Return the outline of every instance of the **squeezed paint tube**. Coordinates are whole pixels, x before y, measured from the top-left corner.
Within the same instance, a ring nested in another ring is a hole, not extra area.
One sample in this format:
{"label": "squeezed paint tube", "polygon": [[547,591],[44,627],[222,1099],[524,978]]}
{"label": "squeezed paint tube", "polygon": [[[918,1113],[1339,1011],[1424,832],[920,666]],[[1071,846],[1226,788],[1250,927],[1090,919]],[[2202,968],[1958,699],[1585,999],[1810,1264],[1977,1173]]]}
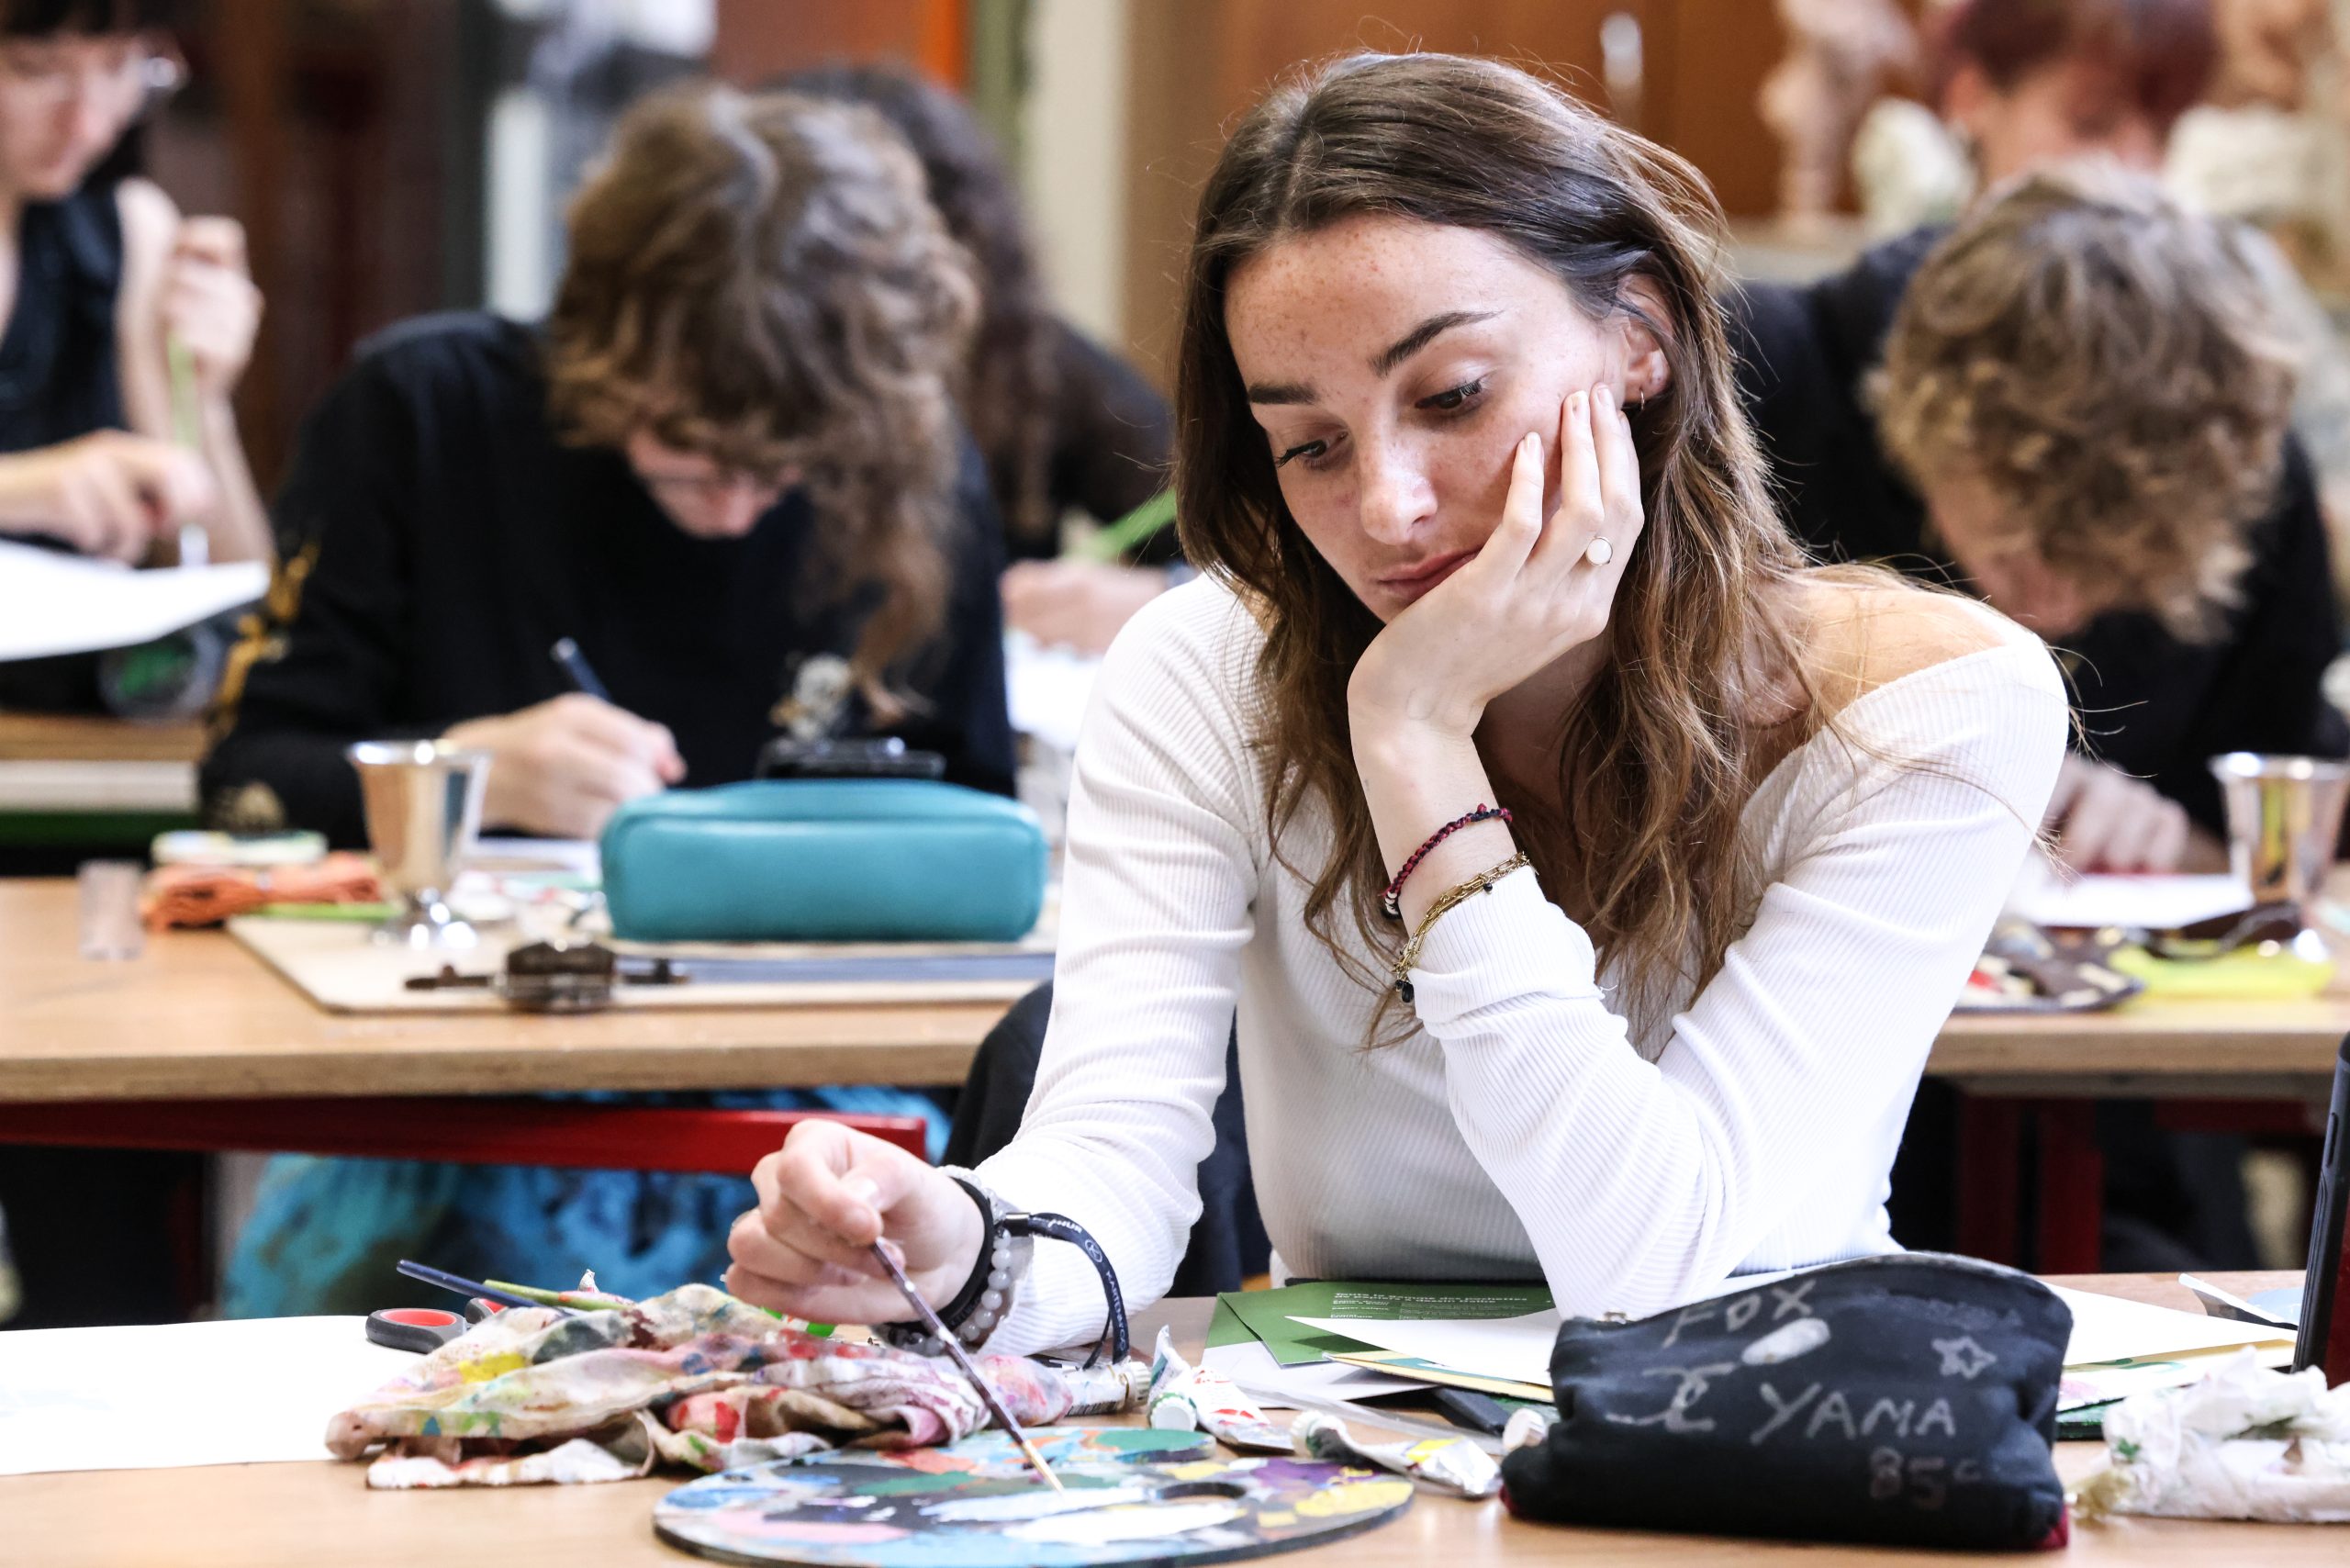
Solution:
{"label": "squeezed paint tube", "polygon": [[1520,1448],[1539,1446],[1546,1441],[1549,1430],[1558,1418],[1555,1411],[1528,1406],[1514,1410],[1506,1421],[1502,1437],[1502,1446],[1505,1452],[1513,1451]]}
{"label": "squeezed paint tube", "polygon": [[1492,1457],[1465,1439],[1432,1439],[1408,1442],[1370,1443],[1354,1439],[1341,1421],[1319,1412],[1302,1412],[1292,1429],[1297,1451],[1315,1459],[1382,1469],[1424,1481],[1475,1499],[1497,1495],[1502,1484],[1499,1466]]}
{"label": "squeezed paint tube", "polygon": [[1169,1331],[1162,1326],[1157,1342],[1148,1393],[1148,1425],[1160,1429],[1205,1431],[1234,1449],[1291,1453],[1292,1442],[1229,1378],[1209,1369],[1191,1365],[1174,1350]]}
{"label": "squeezed paint tube", "polygon": [[1139,1360],[1131,1359],[1088,1368],[1054,1361],[1046,1363],[1058,1372],[1073,1401],[1065,1417],[1122,1412],[1142,1405],[1147,1387],[1148,1371]]}

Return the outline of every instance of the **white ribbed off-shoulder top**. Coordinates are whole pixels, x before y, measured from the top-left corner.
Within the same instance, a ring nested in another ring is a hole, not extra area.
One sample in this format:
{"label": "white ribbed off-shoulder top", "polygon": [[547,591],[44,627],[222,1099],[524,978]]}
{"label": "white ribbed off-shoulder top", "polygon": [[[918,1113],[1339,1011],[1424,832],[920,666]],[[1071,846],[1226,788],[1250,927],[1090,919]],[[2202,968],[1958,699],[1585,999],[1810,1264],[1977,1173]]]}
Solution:
{"label": "white ribbed off-shoulder top", "polygon": [[[1274,861],[1264,806],[1269,760],[1252,742],[1259,626],[1233,594],[1204,578],[1162,596],[1134,621],[1107,656],[1079,747],[1071,801],[1055,1003],[1035,1088],[1020,1137],[980,1171],[1013,1205],[1069,1214],[1104,1244],[1135,1305],[1164,1294],[1199,1208],[1193,1176],[1208,1148],[1235,1007],[1255,1187],[1279,1259],[1301,1277],[1547,1280],[1564,1312],[1647,1314],[1731,1275],[1892,1250],[1884,1206],[1888,1172],[1921,1069],[2035,833],[2062,757],[2068,710],[2055,665],[2039,641],[1982,611],[1995,642],[1869,689],[1772,772],[1742,813],[1764,880],[1752,922],[1702,991],[1673,995],[1644,1035],[1619,1012],[1585,935],[1521,871],[1439,921],[1415,972],[1418,1029],[1400,1046],[1362,1048],[1377,997],[1304,929],[1305,883]],[[1103,1322],[1100,1285],[1075,1248],[1039,1241],[1032,1270],[990,1349],[1025,1351],[1093,1338]],[[1283,834],[1292,864],[1317,866],[1327,829],[1309,808]]]}

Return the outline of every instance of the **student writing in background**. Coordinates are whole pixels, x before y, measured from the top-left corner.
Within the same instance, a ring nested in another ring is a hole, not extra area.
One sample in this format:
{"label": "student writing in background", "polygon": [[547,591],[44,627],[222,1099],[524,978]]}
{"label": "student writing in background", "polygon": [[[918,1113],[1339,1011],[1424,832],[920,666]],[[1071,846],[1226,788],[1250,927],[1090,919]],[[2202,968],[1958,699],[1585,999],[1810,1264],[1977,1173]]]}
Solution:
{"label": "student writing in background", "polygon": [[[1049,1208],[1090,1227],[1139,1301],[1165,1290],[1192,1215],[1235,1007],[1259,1200],[1283,1266],[1313,1277],[1544,1279],[1566,1313],[1650,1312],[1747,1271],[1888,1250],[1885,1173],[1927,1053],[2030,845],[2062,757],[2065,697],[2046,649],[1990,610],[1864,568],[1812,569],[1774,514],[1735,389],[1717,298],[1719,208],[1686,162],[1586,111],[1556,87],[1487,60],[1353,56],[1284,85],[1239,123],[1203,190],[1188,272],[1177,398],[1181,518],[1200,579],[1155,599],[1112,648],[1077,756],[1053,1014],[1024,1125],[965,1188],[947,1173],[841,1127],[800,1126],[756,1171],[761,1202],[733,1230],[734,1289],[769,1305],[848,1321],[904,1316],[866,1248],[886,1238],[934,1304],[987,1277],[996,1210]],[[1025,1350],[1092,1338],[1104,1322],[1100,1285],[1077,1249],[1037,1243],[1017,1284],[971,1295],[994,1349]]]}
{"label": "student writing in background", "polygon": [[[2324,6],[2265,6],[2261,0],[1959,0],[1930,17],[1926,28],[1934,95],[1987,187],[2055,158],[2099,157],[2163,178],[2191,203],[2221,206],[2231,194],[2213,187],[2225,175],[2198,167],[2198,101],[2230,89],[2226,75],[2257,59],[2257,45],[2223,33],[2259,33],[2265,22]],[[2294,404],[2294,428],[2310,459],[2337,543],[2350,524],[2350,348],[2283,250],[2262,228],[2248,226],[2244,242],[2301,354],[2301,375]],[[2337,603],[2350,599],[2337,577]]]}
{"label": "student writing in background", "polygon": [[[1874,248],[1845,271],[1800,288],[1751,285],[1732,302],[1743,386],[1790,523],[1819,551],[1960,579],[2032,615],[2058,645],[2080,723],[2049,812],[2065,857],[2083,870],[2172,870],[2211,866],[2226,823],[2208,758],[2232,749],[2340,756],[2350,742],[2320,682],[2342,645],[2320,487],[2303,439],[2276,446],[2275,322],[2305,319],[2307,293],[2256,231],[2190,228],[2174,208],[2090,201],[2075,218],[2024,200],[1961,252],[1942,228],[1922,229]],[[2053,163],[2090,159],[2151,175],[2177,123],[2210,81],[2217,48],[2208,0],[1962,0],[1932,23],[1936,95],[1993,192]],[[2104,1266],[2117,1270],[2244,1269],[2257,1261],[2244,1198],[2241,1137],[2158,1129],[2145,1102],[2101,1102],[2097,1121],[2106,1164]],[[1896,1232],[1914,1247],[1954,1244],[1955,1092],[1931,1081],[1922,1088],[1895,1176]],[[1971,425],[1948,385],[1953,373],[1986,377],[1986,475],[1951,458]],[[1889,424],[1871,398],[1899,319],[1904,410]],[[2294,416],[2300,431],[2340,425],[2341,398],[2311,398],[2306,373]],[[1935,303],[1911,313],[1904,302],[1935,255],[1944,255]],[[2043,369],[2035,375],[2002,360],[2026,349]],[[2283,334],[2306,352],[2314,336],[2293,324]]]}
{"label": "student writing in background", "polygon": [[[2255,551],[2256,533],[2279,490],[2299,354],[2274,312],[2241,226],[2194,217],[2144,177],[2090,163],[2027,175],[1991,197],[1926,258],[1902,297],[1874,395],[1881,440],[1924,501],[1928,539],[1988,601],[2062,647],[2105,616],[2132,618],[2142,661],[2163,661],[2164,643],[2192,662],[2247,603],[2269,603],[2293,591]],[[2072,758],[2050,806],[2057,855],[2079,868],[2223,867],[2225,846],[2169,797],[2106,766]],[[2155,786],[2185,784],[2210,745],[2189,732],[2172,742],[2183,750]],[[2101,744],[2109,722],[2146,730],[2160,715],[2088,713],[2089,744]],[[2288,713],[2269,744],[2280,747],[2316,729],[2311,714]],[[2259,715],[2230,714],[2239,742],[2258,738]],[[2254,680],[2288,678],[2288,670],[2263,665]]]}
{"label": "student writing in background", "polygon": [[[357,843],[364,834],[345,742],[376,734],[442,736],[492,752],[487,816],[536,833],[593,834],[621,802],[671,784],[740,780],[781,724],[892,732],[946,756],[950,778],[1008,793],[1012,771],[997,595],[999,527],[951,397],[975,303],[966,262],[923,198],[917,163],[876,116],[852,106],[687,87],[638,103],[570,209],[568,259],[552,318],[542,329],[479,314],[426,319],[379,337],[311,418],[278,512],[288,552],[227,732],[203,769],[216,810],[263,814]],[[389,1258],[422,1255],[453,1269],[567,1281],[586,1267],[623,1294],[651,1294],[722,1271],[726,1220],[748,1190],[738,1178],[279,1159],[227,1271],[227,1309],[242,1316],[380,1305]],[[842,1088],[718,1097],[721,1103],[935,1114],[935,1106],[904,1091]],[[613,700],[571,692],[549,649],[572,636]]]}
{"label": "student writing in background", "polygon": [[954,236],[974,257],[982,308],[963,387],[968,420],[984,453],[1013,562],[1002,577],[1006,622],[1041,641],[1099,654],[1130,616],[1168,587],[1181,558],[1171,524],[1136,543],[1119,562],[1062,557],[1061,523],[1072,510],[1103,525],[1119,520],[1166,487],[1171,435],[1166,401],[1133,368],[1049,309],[1018,190],[986,129],[956,95],[898,66],[827,66],[794,73],[778,84],[794,91],[866,104],[885,116],[923,161],[931,198]]}
{"label": "student writing in background", "polygon": [[[2168,451],[2172,432],[2191,426],[2197,401],[2221,398],[2217,418],[2240,419],[2245,381],[2189,389],[2190,365],[2158,374],[2188,400],[2136,429],[2113,410],[2150,405],[2154,389],[2096,377],[2094,354],[2071,399],[2045,398],[2035,415],[2047,430],[2094,424],[2121,446],[2102,470],[2112,478],[2093,507],[2112,559],[2127,554],[2132,534],[2181,539],[2221,496],[2236,505],[2241,486],[2265,474],[2269,492],[2232,526],[2226,550],[2244,552],[2232,594],[2192,637],[2151,607],[2197,594],[2212,563],[2202,552],[2165,551],[2123,573],[2138,588],[2123,601],[2098,602],[2116,582],[2096,581],[2077,624],[2041,627],[2060,644],[2083,728],[2051,805],[2068,858],[2079,870],[2169,870],[2212,864],[2225,821],[2207,759],[2232,749],[2340,756],[2350,736],[2320,691],[2321,677],[2342,645],[2319,491],[2303,444],[2288,442],[2280,465],[2264,442],[2249,442],[2232,470],[2204,445]],[[1878,560],[1938,579],[1953,577],[1951,534],[1964,520],[1934,530],[1914,478],[1891,461],[1867,390],[1910,282],[1945,231],[1928,227],[1874,248],[1845,271],[1800,287],[1751,284],[1732,303],[1741,384],[1787,518],[1797,533],[1828,558]],[[2151,171],[2173,124],[2199,95],[2214,59],[2209,8],[2201,0],[1968,0],[1939,17],[1934,30],[1944,110],[1964,131],[1989,187],[2065,159],[2101,159]],[[2130,481],[2125,450],[2159,476],[2204,453],[2203,492],[2181,508],[2159,485]],[[2273,296],[2287,270],[2266,240],[2247,232],[2232,243],[2254,266],[2256,287]],[[2009,491],[2036,515],[2062,506],[2061,473],[2043,487],[2022,485],[2011,466]],[[2120,305],[2121,319],[2152,334],[2167,295]],[[1955,315],[1932,330],[1961,345],[1970,324]],[[2155,337],[2139,351],[2144,365],[2169,342]]]}
{"label": "student writing in background", "polygon": [[[704,787],[749,778],[763,743],[789,723],[827,732],[890,732],[946,756],[949,779],[1008,793],[1013,771],[994,581],[1000,549],[983,472],[949,401],[974,304],[968,270],[920,198],[894,189],[913,161],[866,111],[713,95],[668,97],[632,114],[605,168],[574,200],[565,275],[543,329],[479,313],[427,318],[378,337],[309,419],[276,513],[288,558],[262,620],[231,663],[219,742],[203,767],[206,801],[218,821],[313,826],[342,844],[364,842],[358,788],[341,748],[360,737],[437,736],[492,753],[485,823],[536,834],[593,837],[621,803],[683,781]],[[549,649],[571,636],[611,698],[580,694]],[[868,184],[888,193],[887,224],[860,208]],[[820,160],[837,154],[854,164],[837,176]]]}
{"label": "student writing in background", "polygon": [[[271,537],[236,429],[230,398],[252,353],[262,301],[247,273],[241,227],[226,217],[184,218],[160,187],[134,174],[136,123],[183,69],[168,33],[178,8],[163,0],[6,0],[0,7],[0,534],[136,565],[172,559],[182,524],[200,526],[212,561],[266,559]],[[96,711],[95,659],[88,656],[0,666],[0,704]],[[185,367],[177,409],[171,362],[176,351]]]}

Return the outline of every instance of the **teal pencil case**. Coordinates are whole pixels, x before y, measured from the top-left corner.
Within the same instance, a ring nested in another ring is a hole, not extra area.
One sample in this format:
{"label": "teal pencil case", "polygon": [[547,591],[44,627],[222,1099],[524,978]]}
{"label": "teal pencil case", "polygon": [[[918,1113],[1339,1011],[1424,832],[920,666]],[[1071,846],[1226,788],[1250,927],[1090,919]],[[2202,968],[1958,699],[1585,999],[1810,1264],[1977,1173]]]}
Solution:
{"label": "teal pencil case", "polygon": [[698,790],[675,790],[629,802],[613,814],[600,837],[603,885],[615,936],[643,941],[1012,942],[1027,935],[1041,913],[1046,876],[1046,843],[1033,812],[1014,801],[958,786],[916,779],[767,779]]}

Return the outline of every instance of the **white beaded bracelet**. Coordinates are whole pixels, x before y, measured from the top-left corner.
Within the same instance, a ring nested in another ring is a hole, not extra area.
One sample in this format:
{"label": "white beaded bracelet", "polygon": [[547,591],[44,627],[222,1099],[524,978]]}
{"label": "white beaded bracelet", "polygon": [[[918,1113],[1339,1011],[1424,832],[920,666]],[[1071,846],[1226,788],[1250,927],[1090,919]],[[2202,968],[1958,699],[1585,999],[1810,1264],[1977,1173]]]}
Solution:
{"label": "white beaded bracelet", "polygon": [[[943,1166],[941,1170],[957,1181],[979,1207],[988,1227],[984,1278],[975,1262],[972,1278],[940,1317],[968,1350],[978,1350],[1007,1316],[1033,1249],[1031,1238],[1013,1235],[1004,1223],[1011,1207],[968,1170]],[[876,1326],[887,1343],[932,1357],[945,1353],[945,1344],[920,1322],[902,1322]],[[968,1307],[961,1306],[974,1282],[981,1287]],[[959,1319],[952,1309],[962,1307]]]}

